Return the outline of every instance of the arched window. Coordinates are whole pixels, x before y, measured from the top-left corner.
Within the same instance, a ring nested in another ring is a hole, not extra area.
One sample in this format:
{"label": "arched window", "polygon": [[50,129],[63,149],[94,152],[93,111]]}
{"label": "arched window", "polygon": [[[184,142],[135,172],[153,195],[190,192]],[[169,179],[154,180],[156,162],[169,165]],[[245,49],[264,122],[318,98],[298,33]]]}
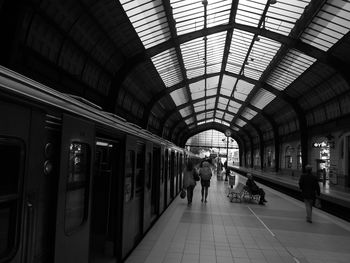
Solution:
{"label": "arched window", "polygon": [[272,151],[270,147],[268,149],[267,147],[266,156],[266,162],[267,160],[266,165],[267,167],[271,167],[272,165]]}
{"label": "arched window", "polygon": [[290,146],[287,146],[285,152],[285,168],[292,168],[292,153],[291,155],[292,150]]}
{"label": "arched window", "polygon": [[260,166],[260,155],[259,150],[255,150],[255,155],[254,153],[255,157],[254,155],[255,164],[253,165],[258,166]]}
{"label": "arched window", "polygon": [[297,152],[297,168],[299,171],[302,167],[302,158],[301,145],[298,145]]}

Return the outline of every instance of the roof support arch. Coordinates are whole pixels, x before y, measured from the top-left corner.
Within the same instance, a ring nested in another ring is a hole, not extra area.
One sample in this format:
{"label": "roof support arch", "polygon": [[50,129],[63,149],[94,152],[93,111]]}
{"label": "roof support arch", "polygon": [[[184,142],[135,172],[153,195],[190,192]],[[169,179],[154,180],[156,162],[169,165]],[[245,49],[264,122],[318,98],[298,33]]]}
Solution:
{"label": "roof support arch", "polygon": [[[228,127],[222,124],[211,122],[213,123],[208,123],[197,126],[193,129],[191,130],[182,137],[181,146],[184,147],[187,140],[192,136],[201,132],[211,129],[213,129],[224,133],[224,132],[227,128]],[[232,132],[232,136],[231,137],[238,143],[239,149],[240,161],[240,165],[242,165],[242,157],[241,159],[242,154],[245,150],[246,147],[244,141],[239,135],[239,133],[233,130]]]}
{"label": "roof support arch", "polygon": [[[117,99],[119,90],[126,77],[137,65],[166,50],[173,48],[179,48],[180,45],[194,39],[225,31],[229,32],[235,29],[242,30],[254,34],[260,35],[283,44],[289,48],[293,48],[326,64],[332,67],[341,73],[346,80],[350,83],[350,78],[346,72],[346,68],[349,68],[349,63],[346,62],[328,52],[323,51],[311,45],[307,44],[296,38],[284,35],[262,28],[255,27],[237,23],[236,24],[232,19],[228,24],[215,26],[210,28],[206,28],[179,36],[176,36],[176,42],[174,37],[156,46],[150,48],[130,58],[115,75],[108,95],[109,101],[107,105],[114,105]],[[321,1],[317,0],[311,2],[308,7],[307,11],[298,26],[298,30],[300,30],[311,20],[314,15],[324,4],[325,0]],[[232,11],[231,15],[235,13]]]}

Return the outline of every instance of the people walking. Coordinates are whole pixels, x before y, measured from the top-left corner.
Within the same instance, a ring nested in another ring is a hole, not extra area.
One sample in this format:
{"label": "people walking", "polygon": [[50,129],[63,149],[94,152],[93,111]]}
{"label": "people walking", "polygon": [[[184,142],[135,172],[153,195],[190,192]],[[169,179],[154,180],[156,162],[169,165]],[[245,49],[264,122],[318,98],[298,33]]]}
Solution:
{"label": "people walking", "polygon": [[201,202],[205,201],[204,202],[206,203],[207,202],[208,190],[209,186],[210,188],[210,182],[212,175],[212,173],[209,162],[207,161],[203,161],[200,168],[199,173],[199,174],[201,181]]}
{"label": "people walking", "polygon": [[312,168],[309,164],[305,166],[306,173],[302,174],[299,180],[299,187],[302,193],[302,196],[304,200],[306,211],[306,221],[310,223],[312,223],[312,207],[316,197],[320,195],[320,188],[316,176],[312,175]]}
{"label": "people walking", "polygon": [[187,196],[188,206],[190,206],[192,204],[193,192],[196,185],[196,170],[194,167],[192,162],[190,161],[188,161],[188,162],[184,169],[183,174],[184,174],[183,179],[183,186],[186,190],[187,192]]}

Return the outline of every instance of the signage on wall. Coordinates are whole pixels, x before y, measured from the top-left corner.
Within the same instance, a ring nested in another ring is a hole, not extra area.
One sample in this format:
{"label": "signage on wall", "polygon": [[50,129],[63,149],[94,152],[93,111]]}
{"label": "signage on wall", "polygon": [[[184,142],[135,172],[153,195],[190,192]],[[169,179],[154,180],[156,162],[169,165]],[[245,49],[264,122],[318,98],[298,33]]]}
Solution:
{"label": "signage on wall", "polygon": [[334,145],[335,143],[331,141],[330,142],[326,142],[324,141],[322,142],[316,142],[312,143],[312,147],[315,148],[323,148],[327,147],[334,148]]}
{"label": "signage on wall", "polygon": [[329,145],[325,142],[315,142],[312,144],[313,148],[321,148],[326,147]]}

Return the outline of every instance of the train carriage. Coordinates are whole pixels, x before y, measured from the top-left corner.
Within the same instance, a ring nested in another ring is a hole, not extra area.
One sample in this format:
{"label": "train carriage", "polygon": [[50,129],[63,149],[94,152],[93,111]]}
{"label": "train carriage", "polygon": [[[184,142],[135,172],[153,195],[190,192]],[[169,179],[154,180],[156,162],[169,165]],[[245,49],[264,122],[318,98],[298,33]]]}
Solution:
{"label": "train carriage", "polygon": [[71,96],[60,93],[5,68],[0,67],[0,155],[2,174],[0,178],[0,262],[103,262],[111,259],[119,263],[127,256],[179,192],[182,186],[182,172],[185,159],[192,158],[181,148],[132,124],[117,116],[104,112],[98,107],[79,101]]}

